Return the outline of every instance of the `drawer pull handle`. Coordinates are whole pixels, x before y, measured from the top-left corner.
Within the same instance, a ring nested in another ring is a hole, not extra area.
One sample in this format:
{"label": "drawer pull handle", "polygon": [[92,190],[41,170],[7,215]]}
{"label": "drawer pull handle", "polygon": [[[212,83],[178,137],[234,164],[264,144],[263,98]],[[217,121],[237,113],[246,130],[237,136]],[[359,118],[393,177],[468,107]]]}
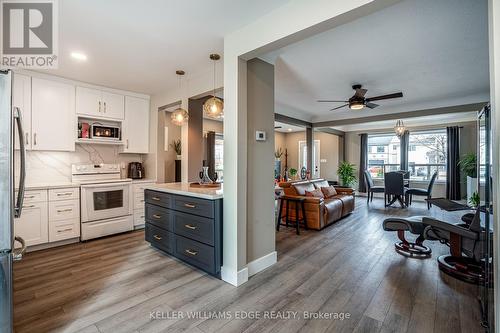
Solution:
{"label": "drawer pull handle", "polygon": [[71,192],[66,192],[64,193],[57,193],[57,196],[66,196],[74,194]]}
{"label": "drawer pull handle", "polygon": [[152,200],[158,201],[162,200],[158,197],[152,197]]}
{"label": "drawer pull handle", "polygon": [[36,206],[34,205],[30,205],[26,206],[23,206],[23,208],[33,208]]}
{"label": "drawer pull handle", "polygon": [[190,255],[195,256],[199,253],[198,252],[193,250],[187,249],[186,248],[185,252]]}
{"label": "drawer pull handle", "polygon": [[142,219],[146,218],[145,217],[144,215],[139,217]]}
{"label": "drawer pull handle", "polygon": [[187,203],[185,203],[184,206],[188,208],[196,208],[196,205]]}
{"label": "drawer pull handle", "polygon": [[158,219],[159,219],[163,216],[156,214],[155,215],[154,213],[153,218]]}
{"label": "drawer pull handle", "polygon": [[29,195],[31,196],[24,196],[25,199],[32,199],[36,197],[33,195]]}
{"label": "drawer pull handle", "polygon": [[57,210],[58,213],[69,212],[74,211],[72,210],[74,209],[71,208],[67,209]]}
{"label": "drawer pull handle", "polygon": [[57,229],[57,233],[61,233],[69,231],[71,231],[74,229],[72,228],[66,228],[68,229],[58,230]]}
{"label": "drawer pull handle", "polygon": [[162,240],[162,237],[159,236],[155,234],[153,237],[157,240]]}
{"label": "drawer pull handle", "polygon": [[196,228],[198,227],[189,224],[185,224],[184,226],[189,229],[194,230],[198,229]]}

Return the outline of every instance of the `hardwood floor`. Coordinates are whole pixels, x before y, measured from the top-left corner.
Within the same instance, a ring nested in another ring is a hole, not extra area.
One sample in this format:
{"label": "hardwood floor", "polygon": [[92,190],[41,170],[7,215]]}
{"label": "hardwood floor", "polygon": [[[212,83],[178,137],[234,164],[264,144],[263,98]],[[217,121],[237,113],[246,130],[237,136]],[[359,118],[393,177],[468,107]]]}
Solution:
{"label": "hardwood floor", "polygon": [[[141,231],[29,254],[14,266],[14,309],[15,332],[177,332],[186,330],[190,332],[409,332],[480,332],[477,287],[463,283],[440,273],[436,261],[437,256],[448,252],[448,248],[438,243],[429,243],[433,250],[433,258],[422,260],[405,258],[395,253],[393,245],[397,235],[382,230],[381,221],[388,215],[433,215],[443,219],[451,217],[436,208],[427,211],[422,203],[415,203],[410,209],[384,208],[382,200],[375,199],[368,208],[363,198],[358,198],[356,212],[321,231],[302,231],[298,237],[293,228],[281,228],[277,235],[278,263],[250,279],[248,283],[236,288],[188,266],[152,248],[143,239],[144,235]],[[285,311],[280,313],[290,314],[297,310],[300,319],[252,318],[235,318],[239,311],[263,311]],[[303,312],[348,313],[350,318],[303,320]],[[232,317],[207,319],[210,313],[230,313]],[[205,311],[202,318],[186,318],[190,311]],[[178,318],[157,318],[168,314],[177,314]]]}

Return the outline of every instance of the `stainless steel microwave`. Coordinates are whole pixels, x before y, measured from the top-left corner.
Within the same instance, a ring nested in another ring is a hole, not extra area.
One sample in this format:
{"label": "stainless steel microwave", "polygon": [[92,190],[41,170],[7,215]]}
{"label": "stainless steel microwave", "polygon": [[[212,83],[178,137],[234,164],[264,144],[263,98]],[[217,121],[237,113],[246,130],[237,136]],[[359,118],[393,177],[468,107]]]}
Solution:
{"label": "stainless steel microwave", "polygon": [[101,139],[116,140],[120,140],[120,128],[118,127],[110,126],[106,126],[98,124],[92,124],[91,126],[90,137],[92,139]]}

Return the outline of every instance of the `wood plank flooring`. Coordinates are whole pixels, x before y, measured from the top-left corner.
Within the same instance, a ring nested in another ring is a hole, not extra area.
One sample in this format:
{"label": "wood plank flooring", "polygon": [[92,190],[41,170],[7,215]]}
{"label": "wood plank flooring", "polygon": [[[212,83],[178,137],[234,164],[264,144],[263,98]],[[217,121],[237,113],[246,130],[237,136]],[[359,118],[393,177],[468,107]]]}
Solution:
{"label": "wood plank flooring", "polygon": [[[447,220],[452,216],[434,207],[428,212],[422,203],[415,203],[410,209],[384,208],[382,200],[376,199],[368,207],[364,198],[358,198],[356,212],[321,231],[302,231],[300,236],[295,235],[294,229],[281,228],[277,235],[278,264],[251,278],[248,283],[236,288],[209,276],[152,248],[143,240],[144,234],[140,231],[28,254],[14,266],[14,319],[16,332],[84,332],[88,333],[121,332],[288,332],[480,332],[477,287],[463,283],[440,273],[436,261],[437,256],[448,252],[448,248],[438,243],[429,243],[433,250],[432,258],[424,260],[408,259],[396,254],[393,247],[396,234],[382,231],[381,222],[388,215],[431,215]],[[264,311],[284,311],[278,313],[298,313],[297,319],[267,318],[234,318],[239,311],[251,311],[263,315]],[[305,320],[302,311],[329,313],[349,313],[349,318],[335,320],[322,318]],[[206,318],[212,313],[231,313],[231,318]],[[186,318],[189,311],[206,311],[200,318]],[[178,318],[157,318],[168,314],[177,314]]]}

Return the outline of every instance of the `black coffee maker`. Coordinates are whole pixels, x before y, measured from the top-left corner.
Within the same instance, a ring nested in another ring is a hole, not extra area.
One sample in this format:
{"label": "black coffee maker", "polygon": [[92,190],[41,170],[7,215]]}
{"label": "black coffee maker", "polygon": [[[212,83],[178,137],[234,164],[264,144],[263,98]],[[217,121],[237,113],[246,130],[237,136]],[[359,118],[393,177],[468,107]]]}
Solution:
{"label": "black coffee maker", "polygon": [[141,162],[132,162],[128,164],[128,178],[135,179],[143,179],[144,177],[144,170]]}

